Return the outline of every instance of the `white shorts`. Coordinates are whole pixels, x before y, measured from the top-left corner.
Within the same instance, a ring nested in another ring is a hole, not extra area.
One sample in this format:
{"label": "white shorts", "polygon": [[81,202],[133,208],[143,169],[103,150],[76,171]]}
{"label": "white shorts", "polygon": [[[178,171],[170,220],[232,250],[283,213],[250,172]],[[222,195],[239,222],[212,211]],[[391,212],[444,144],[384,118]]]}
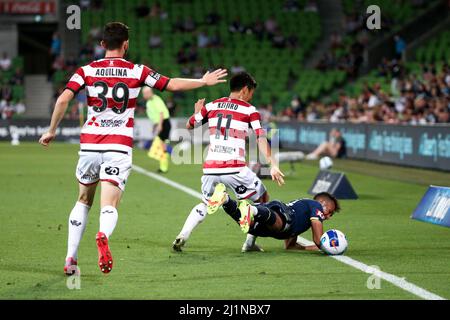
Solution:
{"label": "white shorts", "polygon": [[76,178],[81,184],[90,185],[98,182],[99,181],[107,181],[119,187],[124,192],[126,181],[131,171],[132,165],[132,156],[117,152],[108,152],[100,153],[102,152],[79,151],[79,159],[76,170]]}
{"label": "white shorts", "polygon": [[202,191],[203,199],[206,203],[212,195],[215,187],[219,183],[223,183],[228,189],[232,189],[236,196],[239,200],[246,199],[254,201],[258,200],[266,191],[266,189],[264,185],[254,172],[247,167],[244,167],[239,173],[235,174],[211,175],[203,175],[201,179],[202,185]]}

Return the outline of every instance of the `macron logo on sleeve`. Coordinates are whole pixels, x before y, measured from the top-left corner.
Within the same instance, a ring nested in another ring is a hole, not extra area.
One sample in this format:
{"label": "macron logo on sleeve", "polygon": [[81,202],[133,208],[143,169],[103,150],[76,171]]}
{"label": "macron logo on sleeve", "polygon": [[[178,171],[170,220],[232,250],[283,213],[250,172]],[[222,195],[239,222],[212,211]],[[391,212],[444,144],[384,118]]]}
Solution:
{"label": "macron logo on sleeve", "polygon": [[323,221],[324,220],[324,216],[323,212],[322,212],[318,209],[316,209],[316,216],[320,217]]}

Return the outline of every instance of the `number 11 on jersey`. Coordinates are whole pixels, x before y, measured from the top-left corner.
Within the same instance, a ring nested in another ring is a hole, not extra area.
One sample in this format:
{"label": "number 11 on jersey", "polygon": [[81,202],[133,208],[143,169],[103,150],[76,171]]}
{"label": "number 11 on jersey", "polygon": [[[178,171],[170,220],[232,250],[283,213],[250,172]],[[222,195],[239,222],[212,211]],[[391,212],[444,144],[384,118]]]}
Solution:
{"label": "number 11 on jersey", "polygon": [[[229,114],[227,115],[226,116],[227,121],[226,123],[224,135],[224,140],[227,140],[229,136],[229,131],[231,123],[232,117],[232,116],[233,115]],[[218,115],[217,113],[218,120],[216,130],[216,135],[215,137],[216,139],[220,139],[221,131],[221,127],[223,116],[223,115],[224,114],[220,113]]]}

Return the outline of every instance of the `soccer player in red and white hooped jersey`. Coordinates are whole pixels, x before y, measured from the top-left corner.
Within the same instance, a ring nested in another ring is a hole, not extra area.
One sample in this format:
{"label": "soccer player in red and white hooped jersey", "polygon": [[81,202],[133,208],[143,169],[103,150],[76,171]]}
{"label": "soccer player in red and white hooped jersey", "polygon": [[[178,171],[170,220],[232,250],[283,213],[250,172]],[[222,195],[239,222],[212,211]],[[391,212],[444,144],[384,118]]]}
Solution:
{"label": "soccer player in red and white hooped jersey", "polygon": [[[246,165],[245,155],[246,145],[246,138],[250,129],[255,132],[259,148],[271,166],[271,176],[280,186],[284,183],[283,174],[276,165],[271,153],[271,149],[261,125],[259,112],[250,103],[257,85],[255,80],[246,71],[233,76],[230,81],[230,95],[204,105],[205,99],[199,100],[195,105],[195,113],[190,117],[186,127],[192,130],[196,124],[208,123],[210,136],[210,144],[208,148],[208,153],[203,166],[202,186],[203,202],[193,208],[181,231],[173,243],[173,250],[180,251],[196,226],[204,220],[207,213],[212,214],[218,209],[217,201],[215,201],[213,193],[216,185],[220,183],[233,190],[238,199],[249,199],[255,202],[267,202],[268,196],[266,189],[261,180]],[[255,238],[249,235],[241,250],[246,251],[259,250],[255,243]]]}
{"label": "soccer player in red and white hooped jersey", "polygon": [[79,184],[79,197],[69,216],[68,249],[64,271],[69,275],[77,272],[77,262],[78,248],[87,223],[88,212],[93,202],[98,182],[101,182],[101,198],[100,227],[96,237],[99,257],[99,266],[102,272],[107,273],[112,270],[113,260],[109,247],[108,240],[116,225],[118,218],[117,210],[132,164],[132,153],[134,118],[134,112],[140,88],[145,85],[161,91],[166,89],[170,91],[189,90],[225,82],[222,78],[227,75],[226,70],[219,69],[211,73],[207,72],[201,79],[168,78],[145,66],[131,63],[123,58],[129,47],[128,36],[128,27],[121,22],[111,22],[104,27],[101,45],[106,49],[105,58],[79,68],[69,81],[65,89],[56,102],[49,129],[38,142],[47,147],[56,135],[56,130],[66,111],[69,103],[81,89],[85,88],[88,101],[88,118],[81,131],[79,159],[76,174]]}

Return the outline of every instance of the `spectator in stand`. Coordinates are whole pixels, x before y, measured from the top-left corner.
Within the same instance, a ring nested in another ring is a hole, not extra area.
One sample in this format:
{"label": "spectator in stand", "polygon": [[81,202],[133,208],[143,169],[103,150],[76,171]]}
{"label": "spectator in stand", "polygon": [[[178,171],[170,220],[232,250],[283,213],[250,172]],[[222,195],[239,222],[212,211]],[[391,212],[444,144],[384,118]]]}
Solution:
{"label": "spectator in stand", "polygon": [[20,68],[16,68],[15,71],[10,80],[10,85],[23,85],[24,83],[24,75],[21,69]]}
{"label": "spectator in stand", "polygon": [[298,1],[299,0],[286,0],[283,5],[283,10],[285,11],[292,12],[296,12],[298,11],[300,7]]}
{"label": "spectator in stand", "polygon": [[245,72],[245,68],[236,61],[235,61],[233,65],[230,69],[230,71],[232,75],[237,74],[241,72]]}
{"label": "spectator in stand", "polygon": [[104,47],[99,44],[101,43],[97,43],[94,47],[94,60],[98,60],[104,58],[105,51]]}
{"label": "spectator in stand", "polygon": [[333,32],[330,37],[331,49],[334,50],[339,49],[337,48],[342,48],[343,44],[342,43],[342,37],[339,33],[335,32]]}
{"label": "spectator in stand", "polygon": [[396,35],[394,36],[395,46],[395,52],[397,60],[403,61],[404,59],[404,55],[406,48],[406,44],[404,40],[398,35]]}
{"label": "spectator in stand", "polygon": [[176,111],[177,107],[177,105],[172,95],[171,95],[167,97],[166,101],[166,105],[169,111],[169,113],[171,117],[175,116]]}
{"label": "spectator in stand", "polygon": [[211,36],[210,41],[210,47],[215,48],[222,47],[222,42],[220,36],[220,35],[217,30],[216,33]]}
{"label": "spectator in stand", "polygon": [[308,122],[312,122],[318,120],[320,117],[320,113],[319,115],[317,104],[315,103],[309,106],[307,110],[307,114],[306,121]]}
{"label": "spectator in stand", "polygon": [[281,120],[284,121],[288,121],[292,120],[296,118],[296,115],[292,107],[290,106],[286,107],[281,113]]}
{"label": "spectator in stand", "polygon": [[259,108],[259,112],[261,117],[261,122],[264,123],[269,123],[273,117],[273,106],[270,104],[266,105],[264,105]]}
{"label": "spectator in stand", "polygon": [[2,100],[0,103],[1,119],[6,120],[11,119],[14,113],[14,108],[11,103],[11,102],[6,100]]}
{"label": "spectator in stand", "polygon": [[238,17],[233,21],[232,21],[228,28],[229,32],[232,33],[244,33],[246,30],[245,26],[242,24],[239,17]]}
{"label": "spectator in stand", "polygon": [[91,4],[90,1],[91,0],[80,0],[79,2],[81,10],[87,10],[89,9]]}
{"label": "spectator in stand", "polygon": [[4,83],[0,88],[0,99],[3,100],[8,101],[12,100],[12,90],[11,86],[6,83]]}
{"label": "spectator in stand", "polygon": [[14,113],[18,115],[23,115],[21,114],[25,113],[26,109],[24,102],[21,100],[18,101],[18,102],[14,104]]}
{"label": "spectator in stand", "polygon": [[97,25],[94,25],[89,32],[89,38],[96,42],[100,41],[102,38],[102,28]]}
{"label": "spectator in stand", "polygon": [[273,47],[278,49],[282,49],[286,48],[286,40],[283,35],[278,29],[274,34],[272,38],[272,45]]}
{"label": "spectator in stand", "polygon": [[216,25],[220,22],[221,18],[221,16],[215,11],[210,11],[212,12],[208,13],[205,19],[205,23],[210,26]]}
{"label": "spectator in stand", "polygon": [[196,25],[191,16],[189,16],[184,20],[183,25],[183,31],[186,32],[194,32],[196,28]]}
{"label": "spectator in stand", "polygon": [[305,106],[302,102],[300,97],[298,95],[294,95],[292,99],[290,104],[293,109],[293,110],[297,117],[299,113],[304,111],[305,107]]}
{"label": "spectator in stand", "polygon": [[0,60],[0,69],[4,71],[9,70],[11,66],[12,62],[7,53],[8,52],[3,52],[3,55],[1,59]]}
{"label": "spectator in stand", "polygon": [[56,59],[61,53],[61,41],[58,32],[55,32],[52,37],[52,39],[50,47],[50,53],[52,57],[52,60]]}
{"label": "spectator in stand", "polygon": [[157,2],[153,3],[149,13],[149,17],[154,18],[158,18],[162,20],[167,19],[168,15],[166,11],[163,10],[159,1],[155,1]]}
{"label": "spectator in stand", "polygon": [[359,29],[361,28],[362,24],[362,22],[359,16],[355,13],[354,13],[345,17],[345,32],[348,34],[356,34]]}
{"label": "spectator in stand", "polygon": [[275,35],[275,33],[278,29],[278,25],[276,21],[274,16],[270,16],[265,22],[264,27],[265,25],[265,29],[270,39],[271,38]]}
{"label": "spectator in stand", "polygon": [[203,66],[202,62],[199,60],[194,67],[192,72],[192,76],[195,78],[201,78],[202,76],[206,71]]}
{"label": "spectator in stand", "polygon": [[152,48],[161,48],[162,46],[162,39],[160,35],[154,32],[154,34],[153,32],[149,38],[149,47]]}
{"label": "spectator in stand", "polygon": [[197,37],[197,46],[200,48],[205,48],[209,46],[210,44],[210,40],[207,34],[203,29],[202,31],[198,32]]}
{"label": "spectator in stand", "polygon": [[265,32],[265,28],[264,23],[260,20],[258,19],[250,29],[249,27],[250,32],[258,39],[256,40],[262,41],[264,38]]}
{"label": "spectator in stand", "polygon": [[312,0],[309,0],[307,4],[305,5],[304,10],[306,12],[318,12],[318,7],[316,1]]}

